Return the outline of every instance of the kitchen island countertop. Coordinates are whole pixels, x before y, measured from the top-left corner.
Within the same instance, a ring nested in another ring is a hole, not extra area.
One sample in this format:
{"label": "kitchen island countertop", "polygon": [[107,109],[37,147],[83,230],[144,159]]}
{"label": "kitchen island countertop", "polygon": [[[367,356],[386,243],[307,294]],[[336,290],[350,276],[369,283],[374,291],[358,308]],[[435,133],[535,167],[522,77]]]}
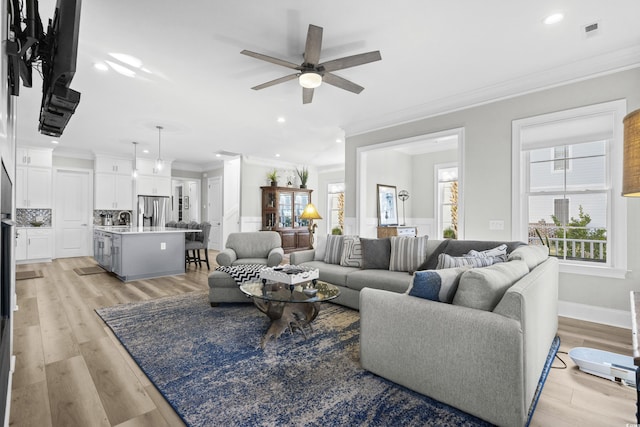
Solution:
{"label": "kitchen island countertop", "polygon": [[99,226],[97,225],[93,227],[98,230],[115,234],[151,234],[174,233],[184,233],[199,232],[203,230],[197,229],[179,228],[156,226],[151,227],[147,226],[146,227],[134,226]]}

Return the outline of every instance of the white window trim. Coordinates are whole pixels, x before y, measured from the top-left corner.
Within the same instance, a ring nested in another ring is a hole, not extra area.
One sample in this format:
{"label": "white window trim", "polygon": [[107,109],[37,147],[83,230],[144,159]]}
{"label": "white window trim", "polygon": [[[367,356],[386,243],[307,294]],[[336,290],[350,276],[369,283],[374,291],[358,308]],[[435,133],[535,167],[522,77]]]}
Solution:
{"label": "white window trim", "polygon": [[608,206],[610,245],[608,249],[609,266],[599,266],[592,263],[560,260],[560,272],[565,273],[617,278],[625,278],[627,271],[627,216],[626,199],[621,196],[623,147],[623,130],[622,121],[627,111],[626,100],[618,100],[512,121],[512,127],[512,239],[526,242],[528,238],[527,202],[523,196],[528,188],[528,177],[523,166],[528,157],[528,153],[522,150],[522,131],[528,127],[544,125],[565,120],[570,120],[588,116],[609,116],[612,121],[613,135],[609,140],[608,173],[611,201]]}
{"label": "white window trim", "polygon": [[[439,182],[439,171],[442,169],[454,168],[458,168],[458,173],[460,172],[457,162],[446,163],[438,164],[434,165],[434,193],[435,197],[434,204],[434,217],[436,229],[436,235],[438,239],[442,239],[444,229],[441,222],[441,205],[442,201],[440,195]],[[460,198],[458,195],[458,201]]]}

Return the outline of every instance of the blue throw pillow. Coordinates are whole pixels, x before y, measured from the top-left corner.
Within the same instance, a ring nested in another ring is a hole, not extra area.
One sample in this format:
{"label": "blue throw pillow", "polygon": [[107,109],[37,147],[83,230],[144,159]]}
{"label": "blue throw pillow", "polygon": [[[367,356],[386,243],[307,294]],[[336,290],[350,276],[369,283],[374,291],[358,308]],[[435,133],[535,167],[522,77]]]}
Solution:
{"label": "blue throw pillow", "polygon": [[455,294],[461,276],[463,272],[467,271],[470,267],[459,267],[447,269],[419,271],[415,272],[412,283],[407,293],[412,296],[439,302],[451,303]]}

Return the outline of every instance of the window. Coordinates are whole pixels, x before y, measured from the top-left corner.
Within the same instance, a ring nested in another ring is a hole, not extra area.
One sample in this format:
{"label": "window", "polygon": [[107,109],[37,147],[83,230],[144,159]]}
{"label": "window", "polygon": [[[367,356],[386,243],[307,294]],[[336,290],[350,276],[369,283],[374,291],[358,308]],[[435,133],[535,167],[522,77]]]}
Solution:
{"label": "window", "polygon": [[344,229],[344,183],[339,183],[335,184],[329,184],[328,187],[328,229],[326,230],[331,234],[334,229],[339,228],[343,233]]}
{"label": "window", "polygon": [[514,186],[513,201],[514,205],[513,228],[514,239],[548,246],[550,254],[560,259],[562,272],[589,273],[618,277],[623,276],[626,268],[626,223],[625,200],[620,196],[622,152],[622,122],[626,109],[626,101],[616,101],[520,120],[513,122],[513,158]]}
{"label": "window", "polygon": [[437,231],[439,238],[458,238],[458,167],[451,164],[447,165],[436,165],[436,205]]}

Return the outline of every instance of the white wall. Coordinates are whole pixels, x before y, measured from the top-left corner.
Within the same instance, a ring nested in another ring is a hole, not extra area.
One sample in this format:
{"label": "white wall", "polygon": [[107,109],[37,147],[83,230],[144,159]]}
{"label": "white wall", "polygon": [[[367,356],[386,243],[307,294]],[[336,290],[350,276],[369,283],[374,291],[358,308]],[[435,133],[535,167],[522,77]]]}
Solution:
{"label": "white wall", "polygon": [[[465,239],[494,240],[511,240],[511,124],[512,120],[619,99],[627,99],[628,112],[640,108],[640,68],[620,72],[496,102],[359,135],[346,137],[346,216],[355,217],[356,166],[357,148],[464,126],[465,132],[464,173]],[[591,307],[595,310],[621,312],[629,310],[629,290],[640,290],[640,200],[630,199],[627,204],[628,227],[628,266],[630,270],[626,279],[605,279],[584,275],[561,274],[559,297],[561,302]],[[504,220],[505,230],[489,230],[489,220]]]}

